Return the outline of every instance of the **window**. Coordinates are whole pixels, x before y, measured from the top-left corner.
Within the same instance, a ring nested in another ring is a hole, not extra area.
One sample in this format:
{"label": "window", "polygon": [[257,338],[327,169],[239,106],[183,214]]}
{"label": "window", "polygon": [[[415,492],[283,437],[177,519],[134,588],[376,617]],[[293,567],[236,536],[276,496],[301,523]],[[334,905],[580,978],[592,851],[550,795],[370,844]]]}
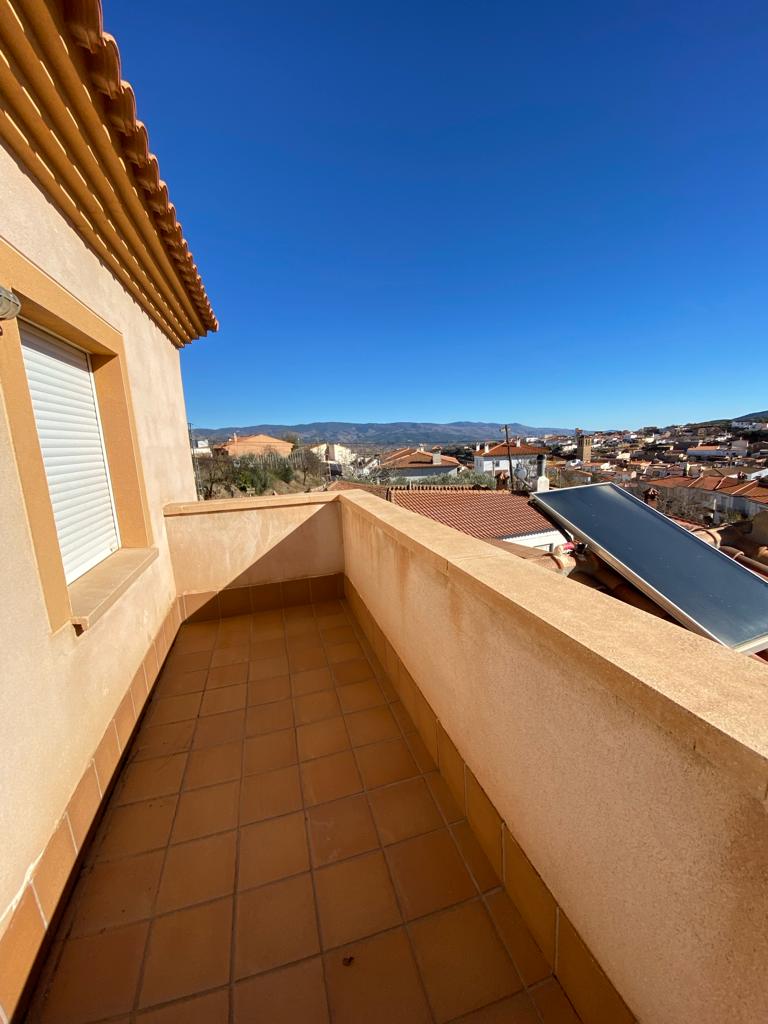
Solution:
{"label": "window", "polygon": [[90,358],[87,352],[22,322],[20,328],[23,357],[67,585],[101,562],[121,545]]}

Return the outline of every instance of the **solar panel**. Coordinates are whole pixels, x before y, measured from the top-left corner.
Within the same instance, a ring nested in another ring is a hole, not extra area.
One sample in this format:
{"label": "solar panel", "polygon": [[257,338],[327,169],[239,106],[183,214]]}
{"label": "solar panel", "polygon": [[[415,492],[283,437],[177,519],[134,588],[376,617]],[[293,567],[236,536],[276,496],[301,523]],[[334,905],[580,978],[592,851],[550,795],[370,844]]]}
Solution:
{"label": "solar panel", "polygon": [[768,648],[768,582],[613,483],[602,483],[535,493],[532,500],[575,537],[585,542],[607,563],[688,628],[743,653],[753,653]]}

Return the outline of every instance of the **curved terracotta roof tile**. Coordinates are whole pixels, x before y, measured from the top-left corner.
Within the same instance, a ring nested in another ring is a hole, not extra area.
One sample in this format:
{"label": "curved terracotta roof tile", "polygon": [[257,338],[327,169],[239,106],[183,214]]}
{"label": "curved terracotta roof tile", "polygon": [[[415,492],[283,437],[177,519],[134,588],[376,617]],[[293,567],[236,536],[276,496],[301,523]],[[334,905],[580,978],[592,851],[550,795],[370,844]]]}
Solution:
{"label": "curved terracotta roof tile", "polygon": [[169,199],[167,185],[160,177],[158,160],[150,149],[149,138],[145,125],[137,119],[135,94],[130,84],[121,78],[121,60],[118,46],[113,36],[104,32],[101,0],[64,0],[62,5],[66,24],[74,39],[88,53],[87,64],[93,88],[105,97],[106,114],[110,124],[117,130],[123,156],[131,170],[138,191],[170,256],[173,260],[206,329],[216,330],[218,325],[181,227],[176,217],[175,208]]}

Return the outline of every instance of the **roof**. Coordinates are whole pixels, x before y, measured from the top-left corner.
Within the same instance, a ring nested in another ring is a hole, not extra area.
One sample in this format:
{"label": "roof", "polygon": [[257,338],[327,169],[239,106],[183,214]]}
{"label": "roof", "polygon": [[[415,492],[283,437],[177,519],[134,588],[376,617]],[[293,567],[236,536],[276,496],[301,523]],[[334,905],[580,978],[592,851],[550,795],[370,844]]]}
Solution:
{"label": "roof", "polygon": [[551,521],[529,503],[527,496],[503,491],[472,490],[457,488],[428,488],[410,489],[390,488],[388,496],[390,501],[401,507],[420,514],[472,536],[482,539],[497,539],[552,531],[556,528]]}
{"label": "roof", "polygon": [[237,434],[230,438],[228,443],[254,443],[275,444],[284,445],[293,443],[283,438],[279,438],[264,434],[244,435]]}
{"label": "roof", "polygon": [[328,486],[327,490],[331,491],[344,490],[362,490],[380,497],[386,501],[388,485],[384,484],[366,484],[344,479],[334,481]]}
{"label": "roof", "polygon": [[218,326],[200,276],[149,143],[146,127],[137,117],[135,91],[122,77],[120,52],[114,37],[104,32],[101,0],[51,0],[44,4],[25,5],[25,11],[8,20],[9,46],[18,57],[19,73],[26,77],[25,88],[14,93],[15,114],[23,124],[26,117],[40,119],[46,130],[40,135],[41,157],[36,161],[15,135],[9,136],[12,150],[84,238],[178,347]]}
{"label": "roof", "polygon": [[709,475],[697,477],[669,477],[654,478],[652,486],[665,488],[680,487],[695,490],[714,491],[747,498],[758,503],[768,504],[768,487],[762,485],[756,480],[744,480],[737,477],[725,477]]}
{"label": "roof", "polygon": [[492,447],[486,452],[482,450],[473,452],[474,457],[509,457],[510,448],[513,456],[521,456],[544,455],[548,454],[548,449],[544,448],[531,446],[523,443],[518,445],[513,442],[508,446],[506,442],[502,442]]}
{"label": "roof", "polygon": [[452,468],[460,465],[459,461],[454,457],[446,455],[441,455],[439,464],[433,461],[433,454],[440,454],[429,451],[405,447],[382,455],[380,462],[381,467],[387,469],[410,468],[419,468],[434,465]]}

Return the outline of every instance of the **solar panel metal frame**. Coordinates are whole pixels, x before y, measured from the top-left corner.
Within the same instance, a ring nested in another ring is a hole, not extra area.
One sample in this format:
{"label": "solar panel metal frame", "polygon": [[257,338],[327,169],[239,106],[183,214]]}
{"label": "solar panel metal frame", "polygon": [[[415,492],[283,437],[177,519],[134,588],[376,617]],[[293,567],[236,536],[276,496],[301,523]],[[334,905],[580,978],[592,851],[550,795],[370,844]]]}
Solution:
{"label": "solar panel metal frame", "polygon": [[[578,527],[562,513],[548,506],[545,499],[549,492],[531,493],[531,500],[559,524],[574,536],[582,540],[612,568],[629,581],[678,621],[693,631],[740,653],[751,654],[768,649],[768,631],[738,645],[730,645],[709,630],[631,569],[618,558],[596,541],[584,530]],[[594,488],[610,488],[636,503],[650,514],[658,517],[665,523],[706,547],[718,557],[725,559],[737,569],[759,579],[758,575],[699,538],[667,516],[643,502],[627,491],[610,482],[586,484],[551,492],[584,490]]]}

